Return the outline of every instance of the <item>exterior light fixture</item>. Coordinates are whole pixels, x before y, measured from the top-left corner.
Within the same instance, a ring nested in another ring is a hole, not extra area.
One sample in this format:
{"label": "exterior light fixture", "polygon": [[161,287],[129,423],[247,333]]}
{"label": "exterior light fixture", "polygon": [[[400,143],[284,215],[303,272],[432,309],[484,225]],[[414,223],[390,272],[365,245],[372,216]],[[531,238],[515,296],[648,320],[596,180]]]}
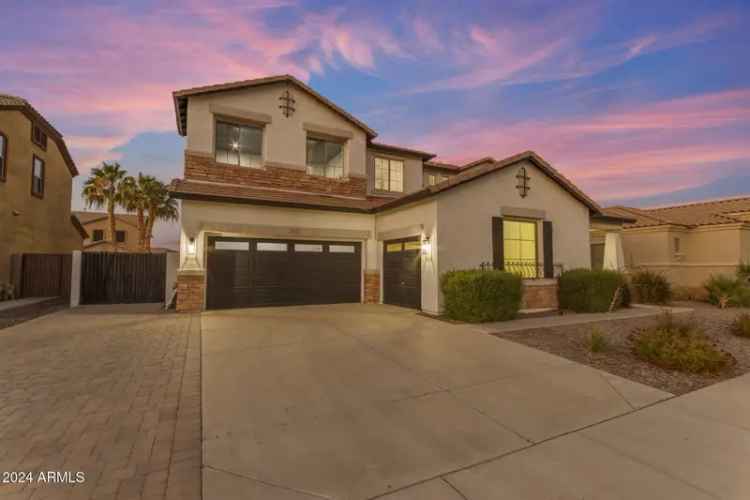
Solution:
{"label": "exterior light fixture", "polygon": [[429,256],[431,255],[432,251],[432,244],[429,237],[424,237],[424,238],[421,243],[421,251],[422,255]]}
{"label": "exterior light fixture", "polygon": [[233,142],[235,143],[232,143],[232,146],[233,150],[238,150],[239,148],[239,144],[237,142]]}
{"label": "exterior light fixture", "polygon": [[195,255],[196,251],[196,246],[195,239],[191,237],[188,242],[187,247],[187,251],[188,255]]}

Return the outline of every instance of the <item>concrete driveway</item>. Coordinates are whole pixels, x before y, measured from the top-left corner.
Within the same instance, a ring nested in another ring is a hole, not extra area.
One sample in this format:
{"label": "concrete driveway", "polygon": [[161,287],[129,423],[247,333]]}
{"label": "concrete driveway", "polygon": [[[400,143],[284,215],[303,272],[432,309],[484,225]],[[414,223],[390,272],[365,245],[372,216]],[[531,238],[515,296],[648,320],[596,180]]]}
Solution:
{"label": "concrete driveway", "polygon": [[[666,398],[669,394],[462,326],[429,319],[405,309],[379,305],[340,305],[215,311],[202,314],[202,378],[204,453],[204,499],[255,499],[309,500],[318,498],[357,499],[387,495],[393,499],[423,499],[500,498],[503,487],[485,467],[507,455],[545,441],[624,414]],[[597,461],[585,444],[575,443],[571,453],[586,453],[586,460]],[[562,462],[573,458],[567,448],[545,459]],[[505,472],[511,475],[529,465],[520,464]],[[543,498],[519,495],[507,498]]]}

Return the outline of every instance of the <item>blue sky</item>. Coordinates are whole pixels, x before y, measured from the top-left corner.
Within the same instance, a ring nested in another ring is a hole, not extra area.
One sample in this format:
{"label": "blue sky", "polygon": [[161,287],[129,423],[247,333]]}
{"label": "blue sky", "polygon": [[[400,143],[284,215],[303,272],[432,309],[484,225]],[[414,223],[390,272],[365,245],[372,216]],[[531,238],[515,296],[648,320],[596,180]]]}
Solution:
{"label": "blue sky", "polygon": [[[465,162],[488,154],[500,158],[528,149],[535,150],[600,202],[650,205],[750,193],[750,30],[750,3],[735,1],[650,1],[371,2],[239,1],[36,1],[4,1],[0,29],[0,45],[5,49],[0,91],[25,96],[63,132],[82,173],[75,186],[77,192],[91,167],[104,160],[119,160],[128,171],[152,173],[166,181],[181,176],[183,141],[176,132],[170,92],[181,88],[286,73],[293,73],[376,129],[383,141],[433,151],[446,161]],[[156,238],[166,244],[175,239],[175,227],[162,227]]]}

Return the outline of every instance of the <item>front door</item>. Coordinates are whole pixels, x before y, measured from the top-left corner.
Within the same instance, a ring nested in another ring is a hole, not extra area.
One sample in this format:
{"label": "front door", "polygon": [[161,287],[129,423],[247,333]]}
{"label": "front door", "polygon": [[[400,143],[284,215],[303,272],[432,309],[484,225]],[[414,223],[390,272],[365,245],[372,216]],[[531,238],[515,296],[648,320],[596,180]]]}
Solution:
{"label": "front door", "polygon": [[421,310],[421,246],[419,237],[385,241],[383,249],[383,271],[384,303]]}

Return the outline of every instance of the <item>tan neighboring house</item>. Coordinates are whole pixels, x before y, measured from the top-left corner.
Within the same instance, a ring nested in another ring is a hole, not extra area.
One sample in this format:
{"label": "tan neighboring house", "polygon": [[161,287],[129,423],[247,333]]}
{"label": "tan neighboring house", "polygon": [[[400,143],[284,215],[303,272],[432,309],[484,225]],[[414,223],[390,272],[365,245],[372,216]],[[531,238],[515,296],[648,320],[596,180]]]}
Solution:
{"label": "tan neighboring house", "polygon": [[[620,206],[611,207],[604,210],[607,215],[631,219],[622,228],[623,261],[627,269],[648,269],[662,273],[676,286],[697,289],[713,274],[734,274],[739,263],[750,263],[750,196],[644,209]],[[592,243],[592,256],[596,253]]]}
{"label": "tan neighboring house", "polygon": [[502,160],[484,158],[463,166],[436,162],[433,153],[376,142],[376,131],[296,78],[286,75],[182,90],[173,93],[178,133],[186,138],[184,177],[173,181],[170,190],[181,202],[180,268],[178,274],[178,310],[347,302],[388,303],[438,314],[442,308],[439,276],[450,270],[495,266],[525,276],[525,308],[540,308],[556,301],[556,275],[563,269],[590,266],[589,233],[591,216],[603,216],[600,207],[540,156],[527,151]]}
{"label": "tan neighboring house", "polygon": [[[113,246],[109,227],[108,216],[106,212],[84,211],[74,212],[89,235],[83,242],[83,250],[87,252],[139,252],[138,241],[138,231],[137,216],[132,214],[115,213],[115,220],[116,229],[115,238],[117,249]],[[151,246],[151,253],[173,252],[175,250]]]}
{"label": "tan neighboring house", "polygon": [[78,173],[61,134],[27,101],[19,97],[0,94],[0,282],[10,282],[11,255],[30,252],[43,253],[63,253],[82,249],[82,239],[87,235],[79,222],[71,213],[72,180]]}

